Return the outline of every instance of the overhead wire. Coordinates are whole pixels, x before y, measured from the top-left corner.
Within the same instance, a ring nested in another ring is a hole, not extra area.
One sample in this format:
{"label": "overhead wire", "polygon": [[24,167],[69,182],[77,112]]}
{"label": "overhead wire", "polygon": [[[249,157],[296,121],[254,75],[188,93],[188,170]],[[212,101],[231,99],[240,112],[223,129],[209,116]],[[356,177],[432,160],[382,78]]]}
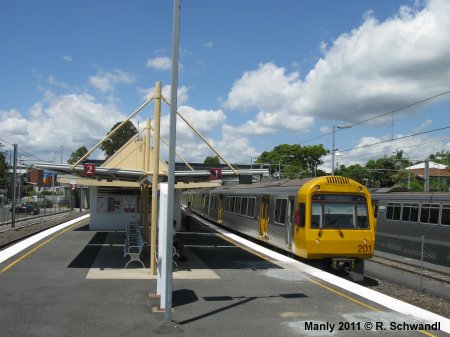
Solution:
{"label": "overhead wire", "polygon": [[408,135],[392,139],[380,141],[376,143],[368,144],[348,149],[344,150],[340,150],[340,152],[346,152],[357,149],[364,148],[381,144],[395,141],[412,137],[429,133],[440,131],[450,128],[450,126],[440,128],[426,131],[418,133]]}
{"label": "overhead wire", "polygon": [[[348,124],[348,127],[351,128],[385,116],[415,106],[434,99],[438,97],[443,96],[450,93],[450,89],[446,91],[415,102],[395,109],[367,119],[353,124]],[[343,131],[340,129],[334,130],[324,134],[306,140],[299,143],[299,145],[310,142],[317,139],[334,134],[332,133]],[[396,140],[419,135],[423,133],[419,133],[407,136],[388,140],[377,143],[372,144],[376,145],[381,143],[392,142]],[[436,129],[424,133],[427,133],[442,130],[440,129]],[[361,147],[356,147],[356,148],[344,150],[340,152],[342,152],[360,148]],[[365,147],[372,146],[369,144],[362,146]],[[441,128],[444,129],[446,128]]]}

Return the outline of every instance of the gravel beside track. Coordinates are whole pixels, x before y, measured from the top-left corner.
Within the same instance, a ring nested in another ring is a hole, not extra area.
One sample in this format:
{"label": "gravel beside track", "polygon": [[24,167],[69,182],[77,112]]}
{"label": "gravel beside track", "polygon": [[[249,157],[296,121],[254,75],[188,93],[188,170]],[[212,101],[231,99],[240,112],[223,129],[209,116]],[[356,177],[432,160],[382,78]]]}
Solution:
{"label": "gravel beside track", "polygon": [[74,210],[74,211],[63,213],[56,215],[50,215],[44,219],[43,217],[37,218],[40,221],[33,224],[28,224],[25,226],[22,224],[17,228],[13,230],[8,230],[0,232],[0,249],[22,239],[52,227],[58,225],[76,218],[87,213],[86,211],[82,212],[78,210]]}
{"label": "gravel beside track", "polygon": [[369,288],[392,297],[403,301],[429,311],[437,314],[450,319],[450,301],[446,299],[437,297],[426,293],[422,293],[419,291],[391,282],[379,280],[379,285],[369,286]]}

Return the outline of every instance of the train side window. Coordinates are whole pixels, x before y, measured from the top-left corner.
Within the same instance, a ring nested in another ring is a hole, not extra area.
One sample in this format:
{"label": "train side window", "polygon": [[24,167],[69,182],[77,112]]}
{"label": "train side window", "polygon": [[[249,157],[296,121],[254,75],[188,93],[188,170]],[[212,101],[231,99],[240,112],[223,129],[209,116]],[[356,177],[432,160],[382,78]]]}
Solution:
{"label": "train side window", "polygon": [[394,204],[392,203],[387,203],[386,210],[386,219],[392,219],[393,217]]}
{"label": "train side window", "polygon": [[287,205],[287,199],[282,199],[281,201],[280,216],[280,220],[279,222],[284,224],[286,223]]}
{"label": "train side window", "polygon": [[234,212],[234,213],[239,214],[240,214],[241,202],[241,197],[236,197]]}
{"label": "train side window", "polygon": [[276,199],[275,208],[275,222],[278,223],[284,224],[286,223],[287,203],[287,199]]}
{"label": "train side window", "polygon": [[400,220],[401,210],[401,203],[393,202],[389,202],[391,203],[387,203],[386,218],[387,219],[396,220]]}
{"label": "train side window", "polygon": [[276,199],[275,206],[275,213],[274,220],[276,223],[280,223],[280,213],[281,203],[281,199]]}
{"label": "train side window", "polygon": [[450,204],[443,204],[441,219],[441,224],[444,225],[450,225]]}
{"label": "train side window", "polygon": [[418,222],[419,218],[419,204],[411,204],[411,209],[410,220],[408,221],[414,222]]}
{"label": "train side window", "polygon": [[247,210],[247,216],[254,218],[255,214],[255,208],[256,198],[251,197],[250,199],[249,197],[249,202]]}
{"label": "train side window", "polygon": [[410,204],[408,203],[404,203],[403,205],[402,220],[405,221],[409,221],[411,210]]}
{"label": "train side window", "polygon": [[401,203],[394,203],[394,207],[393,220],[400,220],[401,210]]}
{"label": "train side window", "polygon": [[369,228],[369,224],[368,217],[367,208],[365,204],[357,204],[356,207],[357,223],[356,221],[357,228],[361,228],[365,229]]}
{"label": "train side window", "polygon": [[225,197],[225,207],[224,207],[226,212],[229,212],[230,208],[230,197]]}
{"label": "train side window", "polygon": [[298,223],[299,227],[304,228],[305,226],[305,204],[303,203],[299,203],[299,216]]}
{"label": "train side window", "polygon": [[438,224],[439,222],[439,215],[440,205],[438,204],[421,204],[420,217],[420,222],[423,223]]}
{"label": "train side window", "polygon": [[241,209],[240,213],[241,215],[245,215],[247,211],[248,197],[242,197]]}
{"label": "train side window", "polygon": [[403,205],[402,218],[403,221],[416,222],[418,221],[419,209],[419,204],[415,203],[404,203]]}

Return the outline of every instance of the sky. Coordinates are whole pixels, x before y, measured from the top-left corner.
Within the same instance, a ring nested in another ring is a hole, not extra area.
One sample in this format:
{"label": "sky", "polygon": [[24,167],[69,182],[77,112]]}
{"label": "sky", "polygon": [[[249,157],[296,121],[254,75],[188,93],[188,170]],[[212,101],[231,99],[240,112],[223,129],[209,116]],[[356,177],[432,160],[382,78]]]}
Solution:
{"label": "sky", "polygon": [[[339,149],[334,163],[340,165],[364,164],[369,160],[389,156],[398,149],[404,150],[404,158],[419,161],[436,152],[450,150],[450,0],[350,0],[344,1],[308,0],[181,0],[178,93],[178,111],[231,163],[250,164],[264,151],[269,151],[279,144],[322,145],[328,150]],[[101,140],[116,122],[122,121],[153,95],[156,82],[162,82],[164,98],[170,99],[173,13],[173,1],[147,0],[51,1],[0,0],[0,140],[6,150],[12,150],[11,144],[19,144],[19,158],[26,163],[67,160],[72,152],[83,145],[90,149]],[[178,118],[177,125],[177,151],[189,162],[202,162],[207,156],[216,155]],[[131,120],[141,130],[146,119],[153,118],[153,102]],[[169,140],[169,107],[163,104],[161,134],[164,139]],[[331,168],[331,154],[322,158],[325,168]],[[167,159],[168,148],[161,144],[162,156]],[[99,149],[90,158],[104,158]]]}

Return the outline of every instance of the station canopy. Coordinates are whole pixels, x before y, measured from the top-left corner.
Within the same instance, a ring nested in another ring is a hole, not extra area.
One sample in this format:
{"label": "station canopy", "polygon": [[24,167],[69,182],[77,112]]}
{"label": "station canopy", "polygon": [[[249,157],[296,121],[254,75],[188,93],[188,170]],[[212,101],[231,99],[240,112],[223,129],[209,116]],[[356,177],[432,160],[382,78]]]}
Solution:
{"label": "station canopy", "polygon": [[[153,175],[152,168],[153,149],[145,150],[145,137],[133,137],[126,144],[107,160],[99,165],[99,160],[90,161],[89,159],[75,166],[67,164],[43,163],[35,163],[36,168],[56,173],[60,182],[69,184],[75,179],[77,185],[90,186],[112,186],[135,187],[145,184],[151,184]],[[195,169],[187,163],[184,165],[176,165],[175,176],[176,188],[199,188],[214,185],[218,185],[221,179],[227,179],[241,175],[268,175],[268,169],[258,169],[248,168],[244,169],[228,168],[224,168],[222,164],[217,168],[209,169],[203,168]],[[160,159],[159,163],[158,182],[166,182],[168,178],[168,165],[166,161]]]}

